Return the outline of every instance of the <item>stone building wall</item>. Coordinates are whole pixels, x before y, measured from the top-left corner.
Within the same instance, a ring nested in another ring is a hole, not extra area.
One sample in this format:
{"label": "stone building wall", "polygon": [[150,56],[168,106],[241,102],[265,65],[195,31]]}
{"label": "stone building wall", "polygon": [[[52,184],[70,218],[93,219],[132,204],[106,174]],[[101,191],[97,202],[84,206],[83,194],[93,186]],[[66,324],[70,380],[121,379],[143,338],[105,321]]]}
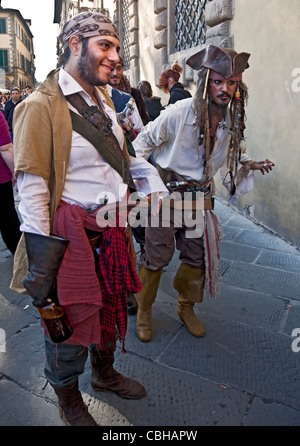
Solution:
{"label": "stone building wall", "polygon": [[[172,21],[174,14],[174,0],[154,0],[152,12],[154,16],[154,29],[150,29],[153,34],[153,61],[154,77],[156,85],[160,73],[171,66],[176,59],[180,63],[184,69],[181,80],[184,85],[193,88],[189,83],[194,80],[195,74],[193,70],[185,66],[185,60],[202,47],[194,47],[184,51],[173,53],[174,43],[174,24]],[[230,33],[230,22],[234,15],[234,0],[207,0],[205,11],[205,16],[207,28],[206,37],[206,44],[212,44],[233,47],[233,38]],[[130,72],[127,73],[130,77],[132,84],[135,85],[140,81],[140,68],[143,49],[140,42],[140,36],[141,30],[139,17],[143,17],[145,9],[150,8],[145,3],[137,0],[130,0],[129,5],[130,23],[129,21],[130,33]],[[122,26],[122,21],[121,12],[122,0],[115,0],[115,10],[114,12],[115,22],[121,32]]]}
{"label": "stone building wall", "polygon": [[[136,86],[141,79],[148,79],[155,89],[158,84],[158,78],[161,72],[170,67],[176,61],[182,66],[183,70],[180,81],[192,92],[195,88],[197,73],[184,63],[188,58],[207,44],[212,44],[233,47],[233,38],[230,33],[230,22],[234,15],[234,0],[207,0],[205,10],[205,18],[207,27],[205,44],[193,47],[187,50],[173,53],[174,43],[174,0],[154,0],[150,2],[135,0],[129,0],[130,68],[126,73],[130,80],[132,86]],[[120,33],[122,49],[122,0],[114,0],[114,21],[118,28]],[[149,62],[145,63],[146,56],[144,52],[146,39],[148,48],[148,39],[151,42]],[[142,35],[148,31],[149,35],[143,40]],[[164,99],[164,94],[160,92]]]}
{"label": "stone building wall", "polygon": [[[276,166],[272,174],[264,177],[255,171],[255,190],[237,201],[238,208],[273,231],[300,247],[300,206],[297,192],[300,187],[299,165],[300,155],[299,147],[300,133],[299,124],[300,115],[300,80],[298,33],[300,17],[299,0],[290,0],[284,6],[280,0],[265,2],[255,0],[207,0],[205,9],[206,35],[206,43],[183,51],[174,52],[174,0],[129,0],[130,16],[130,68],[126,74],[134,87],[142,80],[147,80],[152,84],[154,95],[161,96],[163,106],[168,102],[168,97],[157,86],[159,74],[176,61],[184,68],[180,80],[193,95],[196,89],[197,73],[185,64],[186,60],[205,46],[211,44],[234,48],[237,52],[244,51],[251,53],[250,62],[250,69],[245,72],[245,81],[249,88],[249,101],[246,111],[247,119],[246,124],[247,152],[252,159],[261,160],[268,158],[275,162]],[[122,18],[120,14],[121,0],[114,0],[114,16],[121,31]],[[218,196],[225,199],[225,189],[219,182],[217,186]]]}
{"label": "stone building wall", "polygon": [[174,39],[172,21],[174,14],[174,0],[154,0],[155,28],[155,41],[154,46],[156,50],[154,54],[155,72],[155,77],[157,81],[160,72],[170,67],[176,60],[184,69],[181,79],[181,81],[185,86],[189,86],[189,82],[195,80],[196,73],[192,69],[185,65],[185,61],[193,54],[206,45],[210,44],[233,47],[233,38],[230,34],[230,21],[233,17],[234,13],[234,9],[233,0],[211,0],[207,1],[205,9],[205,20],[207,27],[205,44],[200,46],[195,47],[176,53],[171,53],[174,46]]}

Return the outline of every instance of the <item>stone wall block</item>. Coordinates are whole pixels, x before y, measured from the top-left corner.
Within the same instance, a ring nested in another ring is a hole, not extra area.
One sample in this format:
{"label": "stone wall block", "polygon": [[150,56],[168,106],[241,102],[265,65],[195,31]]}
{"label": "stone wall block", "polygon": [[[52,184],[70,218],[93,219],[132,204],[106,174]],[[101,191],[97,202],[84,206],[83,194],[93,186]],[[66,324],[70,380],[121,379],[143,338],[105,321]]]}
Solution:
{"label": "stone wall block", "polygon": [[234,48],[234,39],[232,35],[224,38],[221,36],[217,36],[207,39],[206,44],[209,45],[213,45],[228,48]]}
{"label": "stone wall block", "polygon": [[155,55],[154,65],[155,71],[155,80],[157,87],[158,85],[158,80],[159,76],[165,69],[170,68],[170,64],[169,66],[168,61],[167,47],[166,46],[164,47],[156,50]]}
{"label": "stone wall block", "polygon": [[130,47],[130,58],[133,59],[138,58],[139,56],[139,45],[137,44],[135,44]]}
{"label": "stone wall block", "polygon": [[211,28],[208,28],[206,34],[206,38],[207,40],[211,38],[218,37],[222,37],[224,38],[229,36],[230,34],[230,23],[231,22],[227,21],[225,22],[224,22]]}
{"label": "stone wall block", "polygon": [[154,47],[157,49],[161,48],[167,45],[168,32],[166,27],[160,31],[156,32],[154,36]]}
{"label": "stone wall block", "polygon": [[158,31],[163,30],[161,29],[167,28],[168,24],[168,19],[167,10],[165,10],[156,15],[155,20],[155,30]]}
{"label": "stone wall block", "polygon": [[130,45],[138,44],[139,38],[138,34],[138,30],[134,30],[134,31],[130,33],[129,40]]}
{"label": "stone wall block", "polygon": [[165,47],[161,48],[156,51],[155,58],[155,64],[157,64],[161,67],[165,65],[169,65],[168,58],[167,49],[166,45]]}
{"label": "stone wall block", "polygon": [[133,58],[132,60],[131,58],[130,64],[130,68],[134,69],[139,68],[139,59],[137,58]]}
{"label": "stone wall block", "polygon": [[130,18],[136,15],[138,15],[138,3],[136,1],[132,1],[132,2],[129,6],[129,16]]}
{"label": "stone wall block", "polygon": [[189,66],[185,64],[185,77],[187,81],[192,81],[194,80],[194,76],[195,70],[194,70]]}
{"label": "stone wall block", "polygon": [[232,35],[224,39],[220,42],[220,46],[226,48],[230,48],[234,49],[234,36]]}
{"label": "stone wall block", "polygon": [[130,78],[129,76],[130,83],[132,87],[136,88],[139,81],[139,67],[135,66],[133,62],[135,61],[133,60],[130,65]]}
{"label": "stone wall block", "polygon": [[207,26],[212,27],[217,25],[225,21],[233,19],[234,13],[234,9],[233,0],[214,0],[206,4],[205,13],[205,19]]}
{"label": "stone wall block", "polygon": [[138,20],[138,16],[136,15],[132,17],[129,20],[129,28],[130,32],[132,32],[136,30],[138,30],[139,23]]}
{"label": "stone wall block", "polygon": [[159,14],[162,11],[167,9],[167,0],[154,0],[154,12],[155,14]]}

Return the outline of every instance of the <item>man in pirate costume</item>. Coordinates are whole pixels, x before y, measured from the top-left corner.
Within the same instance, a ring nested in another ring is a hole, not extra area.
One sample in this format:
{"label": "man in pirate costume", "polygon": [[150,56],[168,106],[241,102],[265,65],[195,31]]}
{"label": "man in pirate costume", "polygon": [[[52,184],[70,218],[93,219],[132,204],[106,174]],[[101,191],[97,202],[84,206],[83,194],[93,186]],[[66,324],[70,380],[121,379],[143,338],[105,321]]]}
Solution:
{"label": "man in pirate costume", "polygon": [[51,72],[43,84],[22,103],[14,117],[15,145],[15,169],[20,199],[19,209],[23,220],[21,229],[24,233],[17,250],[11,287],[18,292],[28,292],[33,298],[33,304],[39,309],[57,299],[63,308],[72,326],[73,334],[62,343],[53,343],[45,331],[45,348],[46,354],[45,375],[58,397],[61,417],[66,425],[97,425],[89,413],[78,388],[78,377],[83,371],[89,352],[92,372],[91,382],[93,389],[100,391],[111,390],[122,398],[135,399],[145,397],[146,391],[143,386],[133,379],[122,376],[113,367],[117,335],[123,345],[127,323],[126,291],[137,292],[141,286],[129,255],[125,241],[125,228],[116,220],[114,226],[96,213],[99,207],[105,214],[105,205],[127,201],[128,192],[139,188],[139,178],[146,177],[148,181],[143,183],[145,195],[167,191],[154,167],[142,158],[128,155],[123,131],[116,114],[113,104],[104,88],[115,65],[118,61],[119,39],[116,28],[108,18],[97,12],[83,12],[72,18],[66,23],[60,36],[64,52],[64,63],[62,67]]}
{"label": "man in pirate costume", "polygon": [[[143,288],[137,295],[138,307],[136,331],[140,340],[146,342],[151,340],[152,333],[151,318],[152,306],[155,300],[163,268],[168,265],[173,255],[175,244],[180,253],[181,263],[174,279],[173,286],[178,292],[178,315],[192,335],[199,337],[205,335],[205,328],[194,312],[194,303],[202,302],[204,289],[211,298],[219,294],[219,260],[218,243],[222,235],[221,225],[218,217],[213,210],[214,176],[221,167],[225,182],[232,194],[240,193],[241,189],[248,190],[249,176],[256,170],[260,170],[263,174],[272,170],[273,163],[268,160],[257,162],[250,160],[245,151],[243,135],[244,127],[244,106],[247,96],[247,87],[242,81],[242,74],[248,66],[249,54],[210,45],[188,59],[187,64],[199,72],[199,84],[194,98],[184,99],[169,107],[154,121],[147,125],[133,143],[137,155],[147,158],[153,153],[153,158],[164,182],[172,193],[175,192],[184,199],[179,204],[169,198],[163,200],[162,211],[165,203],[174,210],[169,227],[164,223],[162,213],[159,223],[146,228],[146,244],[139,275]],[[178,219],[178,213],[182,213],[190,208],[197,226],[197,218],[203,216],[203,221],[198,224],[197,231],[182,218]]]}

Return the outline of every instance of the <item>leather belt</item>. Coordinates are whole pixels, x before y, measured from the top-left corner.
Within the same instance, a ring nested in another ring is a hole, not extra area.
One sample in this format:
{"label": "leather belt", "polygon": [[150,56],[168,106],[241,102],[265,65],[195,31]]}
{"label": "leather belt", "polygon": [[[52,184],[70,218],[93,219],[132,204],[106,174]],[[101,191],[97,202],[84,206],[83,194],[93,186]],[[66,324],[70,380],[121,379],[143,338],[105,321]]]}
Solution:
{"label": "leather belt", "polygon": [[100,238],[101,236],[99,235],[97,236],[93,236],[95,237],[89,236],[88,238],[91,248],[94,250],[98,248],[100,244]]}
{"label": "leather belt", "polygon": [[167,196],[163,201],[162,206],[167,205],[177,210],[194,210],[192,211],[201,210],[213,210],[214,208],[214,199],[210,199],[186,200],[179,201],[169,200],[168,205],[165,201],[169,199],[168,198]]}
{"label": "leather belt", "polygon": [[100,244],[101,233],[94,231],[90,231],[92,230],[85,229],[85,231],[87,235],[89,243],[92,249],[94,250],[98,248]]}

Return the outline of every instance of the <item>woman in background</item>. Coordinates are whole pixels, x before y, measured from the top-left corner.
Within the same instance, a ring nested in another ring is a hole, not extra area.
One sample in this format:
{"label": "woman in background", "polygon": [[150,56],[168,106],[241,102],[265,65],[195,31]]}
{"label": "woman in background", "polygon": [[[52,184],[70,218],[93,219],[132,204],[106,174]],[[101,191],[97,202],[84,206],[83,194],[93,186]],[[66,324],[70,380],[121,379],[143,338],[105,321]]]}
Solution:
{"label": "woman in background", "polygon": [[144,99],[144,101],[146,105],[148,113],[152,121],[159,116],[160,113],[164,108],[161,103],[161,98],[159,97],[153,96],[153,93],[151,85],[148,81],[141,81],[138,85],[138,89],[139,89]]}
{"label": "woman in background", "polygon": [[182,67],[175,63],[171,69],[167,69],[160,75],[159,80],[159,86],[162,87],[163,91],[170,94],[170,98],[168,104],[168,105],[173,104],[179,100],[191,97],[190,91],[185,90],[183,86],[179,81],[180,76],[182,72]]}

